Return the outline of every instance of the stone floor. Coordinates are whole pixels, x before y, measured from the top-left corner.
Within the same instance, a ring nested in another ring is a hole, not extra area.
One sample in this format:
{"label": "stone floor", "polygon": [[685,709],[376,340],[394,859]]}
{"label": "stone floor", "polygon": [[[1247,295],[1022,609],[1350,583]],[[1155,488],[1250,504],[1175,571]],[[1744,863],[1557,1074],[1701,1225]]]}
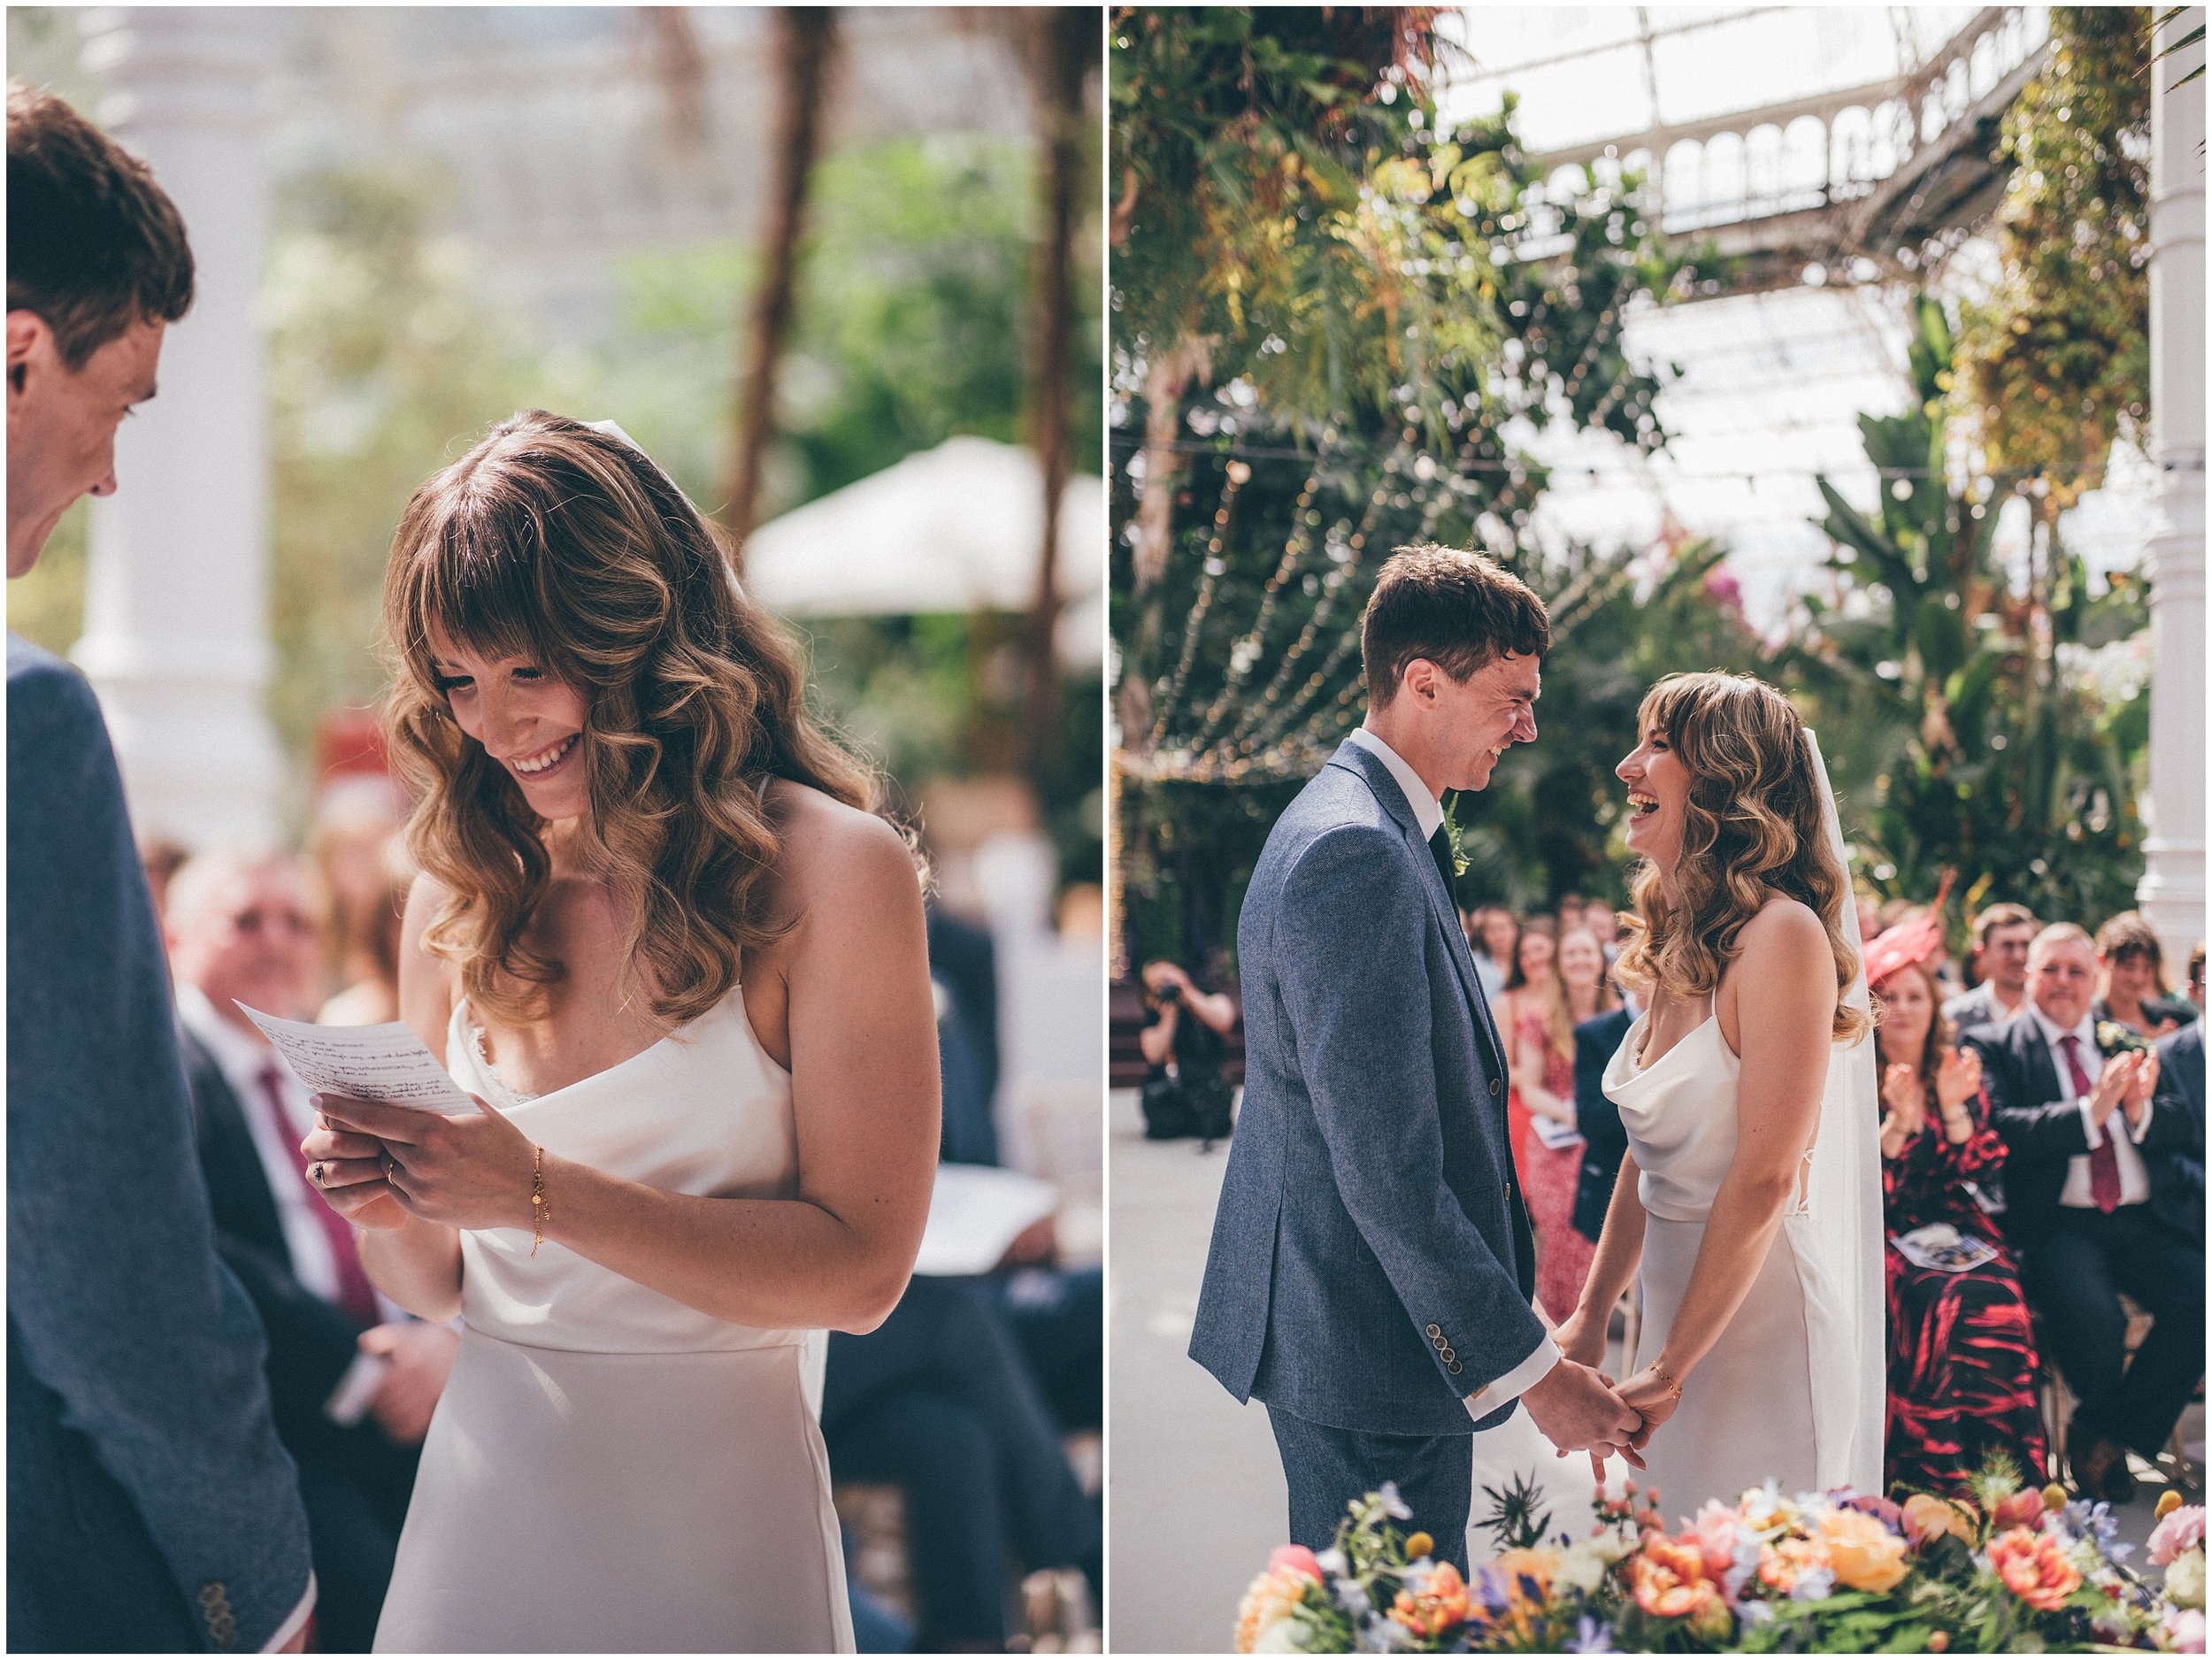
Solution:
{"label": "stone floor", "polygon": [[[1110,1101],[1110,1299],[1108,1643],[1115,1652],[1225,1652],[1241,1590],[1281,1539],[1286,1524],[1285,1489],[1263,1408],[1240,1405],[1186,1356],[1227,1144],[1202,1154],[1194,1141],[1144,1141],[1134,1091],[1114,1091]],[[1517,1417],[1554,1508],[1566,1513],[1588,1498],[1587,1465],[1561,1460]],[[2122,1535],[2139,1543],[2150,1533],[2155,1477],[2119,1515]],[[2206,1417],[2200,1402],[2185,1416],[2182,1435],[2201,1469]]]}

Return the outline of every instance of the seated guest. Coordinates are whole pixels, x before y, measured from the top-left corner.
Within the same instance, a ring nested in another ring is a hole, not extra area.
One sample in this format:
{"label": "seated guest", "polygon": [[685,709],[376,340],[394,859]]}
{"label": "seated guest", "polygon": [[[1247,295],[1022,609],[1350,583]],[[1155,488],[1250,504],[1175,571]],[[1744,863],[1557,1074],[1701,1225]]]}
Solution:
{"label": "seated guest", "polygon": [[[2125,1451],[2153,1456],[2163,1448],[2202,1371],[2205,1299],[2203,1245],[2171,1221],[2178,1174],[2170,1154],[2193,1144],[2201,1161],[2201,1124],[2154,1106],[2159,1058],[2121,1026],[2093,1019],[2095,948],[2083,929],[2058,923],[2037,934],[2028,957],[2028,1008],[2002,1026],[1982,1028],[1967,1040],[1980,1053],[1993,1121],[2007,1147],[2005,1233],[2022,1258],[2024,1288],[2044,1323],[2045,1341],[2079,1402],[2066,1438],[2075,1486],[2085,1496],[2124,1502],[2133,1493]],[[2153,1317],[2154,1327],[2131,1361],[2126,1355],[2127,1320],[2117,1298],[2123,1292]]]}
{"label": "seated guest", "polygon": [[2156,1039],[2199,1018],[2195,1005],[2171,997],[2162,968],[2162,950],[2156,934],[2139,912],[2129,911],[2112,917],[2097,934],[2098,997],[2093,1010],[2095,1020],[2115,1020],[2145,1039]]}
{"label": "seated guest", "polygon": [[[1929,961],[1941,948],[1939,926],[1932,917],[1891,928],[1865,949],[1866,972],[1880,1009],[1877,1043],[1883,1065],[1881,1126],[1889,1346],[1884,1483],[1959,1496],[1989,1450],[2002,1449],[2016,1460],[2032,1485],[2044,1481],[2046,1446],[2036,1394],[2037,1355],[2016,1265],[1976,1195],[2002,1171],[2006,1145],[1980,1113],[1980,1058],[1954,1047],[1952,1030],[1939,1011]],[[1896,1241],[1944,1225],[1996,1250],[1994,1257],[1956,1271],[1915,1262]]]}
{"label": "seated guest", "polygon": [[1052,1416],[987,1287],[971,1280],[917,1276],[886,1323],[867,1334],[831,1333],[821,1426],[835,1479],[893,1482],[902,1490],[920,1651],[1004,1651],[1009,1560],[1023,1573],[1047,1567],[1080,1567],[1097,1599],[1102,1566],[1102,1522],[1099,1498],[1086,1495],[1068,1461]]}
{"label": "seated guest", "polygon": [[2038,928],[2034,917],[2024,905],[2001,903],[1985,908],[1973,920],[1971,930],[1974,944],[1973,967],[1978,981],[1973,988],[1947,1000],[1942,1008],[1943,1016],[1962,1036],[1980,1026],[2001,1024],[2024,1007],[2028,947]]}
{"label": "seated guest", "polygon": [[2167,1156],[2173,1168],[2167,1181],[2154,1184],[2154,1203],[2163,1219],[2201,1246],[2203,1238],[2205,1188],[2205,1064],[2201,1021],[2195,1021],[2160,1040],[2154,1047],[2161,1065],[2154,1110],[2185,1118],[2188,1127],[2185,1141],[2170,1149]]}
{"label": "seated guest", "polygon": [[361,1268],[351,1227],[326,1204],[308,1176],[299,1144],[315,1121],[309,1097],[235,1003],[292,1020],[311,1016],[321,972],[319,937],[309,907],[304,864],[288,855],[211,855],[192,859],[171,880],[165,919],[202,1169],[211,1202],[218,1252],[247,1290],[268,1333],[265,1367],[279,1436],[297,1464],[319,1595],[316,1613],[323,1648],[365,1652],[373,1637],[422,1441],[458,1345],[448,1326],[412,1321],[381,1303]]}
{"label": "seated guest", "polygon": [[1604,1093],[1601,1081],[1607,1066],[1626,1035],[1636,1013],[1632,999],[1624,994],[1619,1007],[1578,1024],[1574,1029],[1574,1081],[1577,1127],[1585,1140],[1571,1221],[1575,1230],[1594,1244],[1599,1238],[1625,1151],[1626,1140],[1618,1109]]}

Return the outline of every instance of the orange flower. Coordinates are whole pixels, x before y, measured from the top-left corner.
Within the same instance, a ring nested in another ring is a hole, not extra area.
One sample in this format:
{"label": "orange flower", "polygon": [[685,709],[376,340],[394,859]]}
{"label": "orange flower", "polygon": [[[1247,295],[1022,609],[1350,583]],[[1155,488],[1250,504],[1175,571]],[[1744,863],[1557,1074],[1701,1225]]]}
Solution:
{"label": "orange flower", "polygon": [[1948,1532],[1970,1547],[1977,1543],[1975,1521],[1971,1514],[1963,1503],[1925,1494],[1914,1494],[1904,1501],[1901,1510],[1908,1536],[1916,1544],[1924,1544],[1943,1533]]}
{"label": "orange flower", "polygon": [[1655,1532],[1647,1536],[1631,1567],[1631,1583],[1638,1605],[1646,1612],[1658,1618],[1690,1618],[1720,1597],[1717,1587],[1705,1575],[1702,1549],[1694,1538],[1679,1541]]}
{"label": "orange flower", "polygon": [[1833,1571],[1833,1564],[1825,1546],[1817,1541],[1791,1534],[1762,1548],[1757,1572],[1759,1580],[1775,1592],[1786,1595],[1792,1591],[1800,1574],[1811,1570]]}
{"label": "orange flower", "polygon": [[2057,1609],[2081,1583],[2081,1573],[2066,1558],[2057,1541],[2049,1536],[2036,1534],[2023,1527],[2015,1527],[1991,1540],[1988,1549],[1990,1565],[2008,1588],[2030,1606],[2047,1612]]}
{"label": "orange flower", "polygon": [[1399,1591],[1388,1617],[1417,1639],[1430,1640],[1468,1620],[1473,1609],[1468,1588],[1455,1567],[1448,1562],[1438,1564],[1425,1581],[1425,1588],[1417,1595],[1409,1590]]}
{"label": "orange flower", "polygon": [[1839,1510],[1827,1512],[1820,1520],[1819,1534],[1838,1582],[1854,1589],[1879,1593],[1889,1591],[1907,1575],[1906,1540],[1892,1533],[1875,1517],[1860,1511]]}
{"label": "orange flower", "polygon": [[[1234,1636],[1234,1652],[1250,1654],[1261,1635],[1280,1621],[1290,1618],[1302,1602],[1307,1587],[1318,1582],[1317,1564],[1311,1573],[1295,1556],[1286,1557],[1300,1549],[1287,1546],[1275,1551],[1269,1566],[1249,1584],[1239,1607]],[[1311,1552],[1302,1552],[1307,1562],[1311,1560]]]}

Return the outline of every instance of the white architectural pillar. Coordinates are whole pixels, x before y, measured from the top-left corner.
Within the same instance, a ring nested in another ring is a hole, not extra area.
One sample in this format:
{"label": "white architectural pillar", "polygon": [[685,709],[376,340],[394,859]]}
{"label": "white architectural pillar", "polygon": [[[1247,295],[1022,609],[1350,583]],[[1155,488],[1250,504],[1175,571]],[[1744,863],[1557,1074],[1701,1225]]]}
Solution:
{"label": "white architectural pillar", "polygon": [[[2147,869],[2138,890],[2139,904],[2160,936],[2168,963],[2177,965],[2206,931],[2206,882],[2205,380],[2206,331],[2204,176],[2205,82],[2175,83],[2206,60],[2202,42],[2154,65],[2151,185],[2151,400],[2154,451],[2160,471],[2159,512],[2146,565],[2151,592],[2153,665]],[[2161,50],[2204,23],[2203,7],[2183,10],[2156,33]]]}
{"label": "white architectural pillar", "polygon": [[184,217],[196,264],[196,300],[185,319],[169,328],[159,369],[159,396],[123,426],[117,442],[118,495],[93,503],[84,633],[74,656],[100,692],[137,827],[199,847],[264,839],[273,832],[282,760],[262,702],[273,657],[267,637],[267,465],[259,305],[266,218],[261,127],[273,14],[255,9],[138,7],[90,13],[84,61],[111,88],[98,115],[106,129],[148,163]]}

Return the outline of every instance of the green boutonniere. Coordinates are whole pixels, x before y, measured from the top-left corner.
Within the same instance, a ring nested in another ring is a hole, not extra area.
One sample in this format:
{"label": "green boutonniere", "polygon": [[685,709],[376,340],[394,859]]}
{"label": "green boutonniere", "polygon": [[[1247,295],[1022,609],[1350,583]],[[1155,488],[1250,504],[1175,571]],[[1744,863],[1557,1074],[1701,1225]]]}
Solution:
{"label": "green boutonniere", "polygon": [[2143,1051],[2150,1049],[2150,1044],[2131,1028],[2116,1021],[2108,1020],[2097,1023],[2093,1033],[2094,1041],[2101,1054],[2108,1057],[2130,1051]]}
{"label": "green boutonniere", "polygon": [[1463,877],[1471,866],[1471,858],[1464,849],[1455,815],[1458,793],[1454,792],[1451,802],[1445,805],[1443,825],[1455,877]]}

